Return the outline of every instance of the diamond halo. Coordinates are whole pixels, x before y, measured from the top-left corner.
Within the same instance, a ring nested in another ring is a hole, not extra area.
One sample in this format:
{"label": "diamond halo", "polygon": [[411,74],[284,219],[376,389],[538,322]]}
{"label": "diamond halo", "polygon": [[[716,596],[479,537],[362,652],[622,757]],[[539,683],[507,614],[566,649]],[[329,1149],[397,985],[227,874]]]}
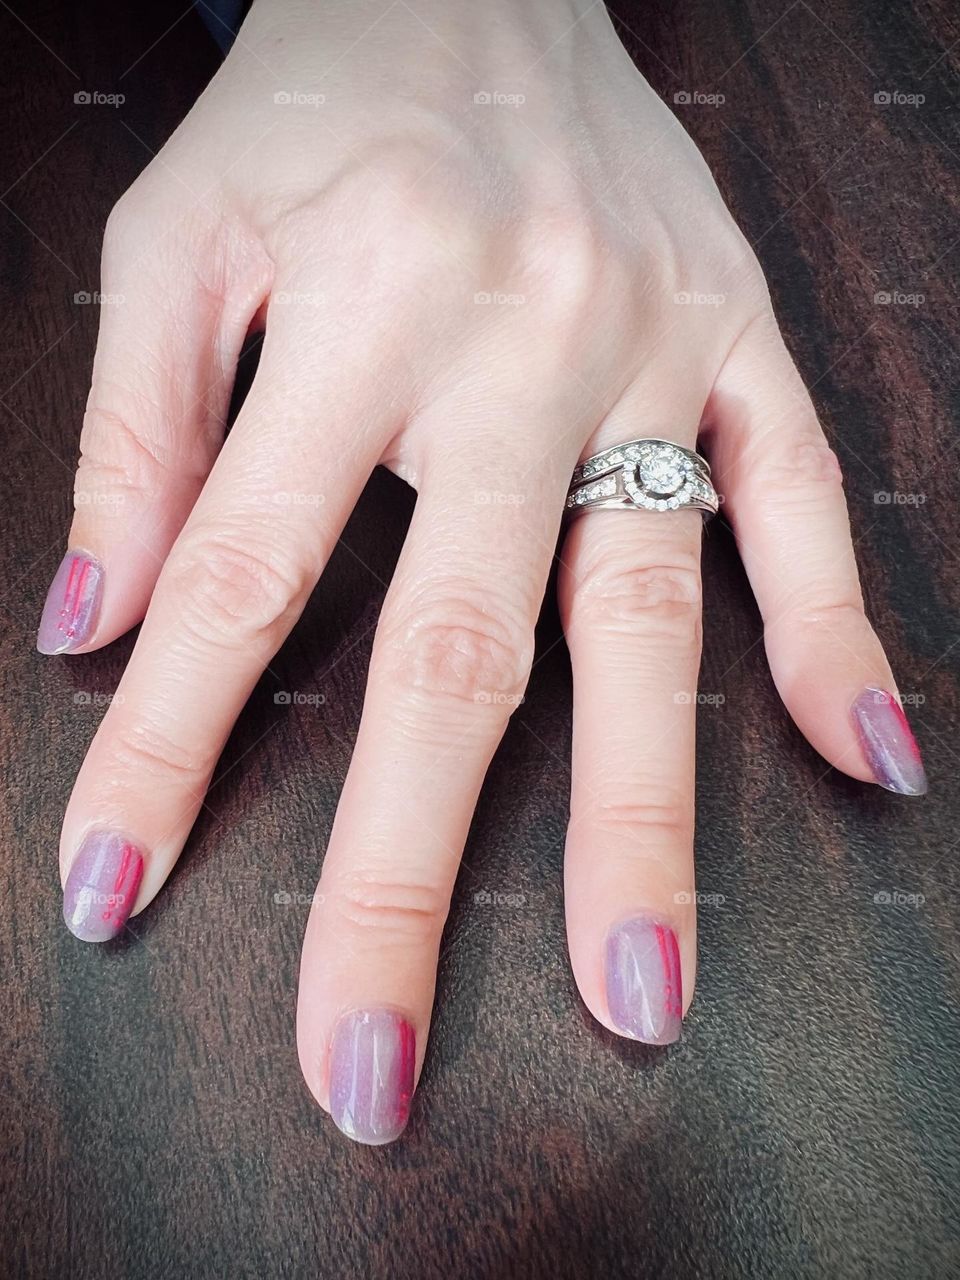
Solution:
{"label": "diamond halo", "polygon": [[693,488],[695,473],[691,460],[682,450],[666,442],[649,442],[628,449],[623,474],[624,491],[636,505],[650,509],[662,510],[675,509],[685,502]]}

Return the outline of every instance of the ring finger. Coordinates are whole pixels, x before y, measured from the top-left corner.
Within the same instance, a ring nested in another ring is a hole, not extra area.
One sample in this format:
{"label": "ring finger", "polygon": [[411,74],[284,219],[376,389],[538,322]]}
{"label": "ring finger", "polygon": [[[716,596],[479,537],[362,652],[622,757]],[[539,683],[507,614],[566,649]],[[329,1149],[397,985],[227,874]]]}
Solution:
{"label": "ring finger", "polygon": [[[558,588],[575,683],[571,805],[565,860],[565,895],[570,958],[579,989],[595,1017],[616,1033],[657,1045],[675,1041],[692,994],[696,947],[693,878],[695,688],[700,657],[701,617],[700,556],[702,517],[696,510],[586,511],[574,522],[565,544]],[[696,386],[678,394],[673,387],[635,389],[602,429],[599,449],[638,435],[636,421],[663,421],[656,409],[667,406],[677,429],[649,431],[692,449],[704,400]]]}

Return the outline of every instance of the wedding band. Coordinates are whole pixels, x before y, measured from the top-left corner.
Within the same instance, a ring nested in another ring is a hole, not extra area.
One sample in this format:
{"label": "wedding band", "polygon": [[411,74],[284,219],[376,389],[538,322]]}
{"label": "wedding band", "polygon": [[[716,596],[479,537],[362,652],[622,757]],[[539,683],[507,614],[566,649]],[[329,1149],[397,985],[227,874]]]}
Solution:
{"label": "wedding band", "polygon": [[642,438],[612,447],[588,459],[574,470],[565,505],[565,513],[571,516],[590,509],[634,508],[661,511],[697,508],[706,518],[717,513],[720,500],[712,483],[709,464],[700,454],[668,441],[654,438]]}

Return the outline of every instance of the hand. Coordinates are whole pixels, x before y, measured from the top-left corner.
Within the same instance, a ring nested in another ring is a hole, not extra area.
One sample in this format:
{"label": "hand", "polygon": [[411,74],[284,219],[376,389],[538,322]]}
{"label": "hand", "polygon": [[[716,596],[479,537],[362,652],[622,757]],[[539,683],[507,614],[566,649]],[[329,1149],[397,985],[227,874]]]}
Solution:
{"label": "hand", "polygon": [[[156,896],[184,845],[231,727],[260,674],[297,619],[373,466],[385,462],[419,491],[414,518],[378,627],[362,721],[307,929],[300,980],[298,1043],[306,1083],[343,1130],[361,1142],[388,1142],[402,1130],[425,1050],[439,944],[461,851],[486,768],[530,674],[534,627],[557,542],[567,484],[579,457],[641,435],[705,443],[762,613],[773,678],[802,733],[839,770],[911,794],[926,786],[883,651],[863,612],[838,468],[773,318],[762,274],[696,149],[623,52],[603,8],[583,0],[491,0],[489,4],[307,5],[258,0],[225,64],[181,128],[111,214],[104,247],[103,292],[125,300],[104,308],[77,478],[70,551],[52,586],[38,638],[42,652],[87,652],[144,621],[133,655],[76,781],[60,843],[66,922],[80,938],[106,940]],[[597,1020],[618,1033],[661,1045],[676,1038],[694,985],[693,812],[695,693],[700,650],[699,514],[584,513],[562,542],[559,588],[575,683],[573,782],[566,859],[567,940],[578,987]],[[259,373],[227,441],[222,436],[235,365],[248,329],[266,323]]]}

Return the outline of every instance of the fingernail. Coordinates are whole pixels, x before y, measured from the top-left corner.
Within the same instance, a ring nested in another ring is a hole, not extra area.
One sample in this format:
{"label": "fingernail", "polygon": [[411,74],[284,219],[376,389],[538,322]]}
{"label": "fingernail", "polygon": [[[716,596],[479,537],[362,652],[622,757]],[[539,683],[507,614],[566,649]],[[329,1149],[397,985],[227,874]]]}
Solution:
{"label": "fingernail", "polygon": [[70,652],[86,643],[92,634],[97,621],[102,592],[103,570],[98,561],[84,551],[70,551],[63,559],[50,586],[42,614],[37,639],[37,650],[48,655]]}
{"label": "fingernail", "polygon": [[330,1100],[332,1118],[342,1132],[359,1143],[375,1145],[387,1143],[397,1138],[407,1123],[414,1082],[415,1034],[413,1026],[398,1014],[389,1010],[351,1012],[341,1018],[335,1029],[331,1051]]}
{"label": "fingernail", "polygon": [[81,844],[69,872],[64,891],[64,920],[69,930],[82,941],[101,942],[114,938],[124,926],[134,905],[142,876],[144,859],[138,847],[118,834],[102,830],[89,832]]}
{"label": "fingernail", "polygon": [[671,928],[652,919],[639,916],[614,927],[607,936],[605,957],[607,1001],[611,1019],[623,1034],[646,1043],[662,1045],[676,1041],[680,1036],[682,1009],[682,986],[679,950],[675,933]]}
{"label": "fingernail", "polygon": [[853,703],[852,714],[863,751],[878,784],[892,792],[908,795],[921,795],[927,793],[928,785],[919,749],[898,699],[888,691],[868,687]]}

